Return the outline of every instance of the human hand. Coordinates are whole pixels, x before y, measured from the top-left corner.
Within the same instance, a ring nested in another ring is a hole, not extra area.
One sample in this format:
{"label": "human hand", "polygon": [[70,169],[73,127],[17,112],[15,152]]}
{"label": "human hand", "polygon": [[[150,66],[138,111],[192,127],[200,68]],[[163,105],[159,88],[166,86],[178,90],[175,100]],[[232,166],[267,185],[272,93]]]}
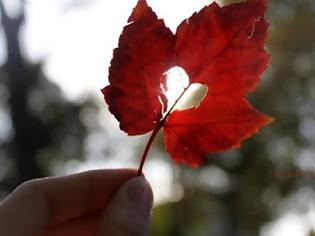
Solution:
{"label": "human hand", "polygon": [[0,208],[0,235],[7,236],[97,236],[149,236],[150,213],[152,205],[153,197],[151,189],[144,177],[135,177],[137,173],[133,170],[100,170],[98,171],[91,171],[69,176],[48,178],[28,181],[20,186],[1,203]]}

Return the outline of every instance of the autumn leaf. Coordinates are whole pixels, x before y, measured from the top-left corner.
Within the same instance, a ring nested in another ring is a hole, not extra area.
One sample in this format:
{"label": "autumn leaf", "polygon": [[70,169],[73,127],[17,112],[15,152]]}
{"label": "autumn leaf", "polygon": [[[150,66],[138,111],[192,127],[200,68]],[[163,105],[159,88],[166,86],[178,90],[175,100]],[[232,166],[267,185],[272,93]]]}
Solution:
{"label": "autumn leaf", "polygon": [[[175,36],[156,15],[144,0],[139,0],[129,19],[129,24],[125,26],[119,40],[119,46],[115,49],[109,72],[109,85],[102,89],[103,94],[111,112],[120,123],[120,128],[130,135],[138,135],[153,131],[144,152],[138,173],[141,173],[143,164],[153,140],[160,129],[164,127],[164,137],[166,149],[177,163],[184,163],[194,167],[202,164],[208,153],[222,151],[235,147],[240,147],[241,141],[249,137],[261,127],[271,122],[271,118],[256,111],[245,98],[246,94],[253,91],[259,82],[259,78],[267,66],[269,57],[264,48],[268,25],[264,17],[266,5],[266,0],[248,0],[242,3],[221,7],[214,3],[193,14],[190,18],[183,21],[178,27]],[[175,66],[181,66],[189,76],[189,84],[173,104],[168,104],[164,91],[165,83],[165,72]],[[175,105],[180,101],[191,85],[197,83],[205,85],[208,89],[204,98],[198,107],[193,107],[186,110],[176,110]]]}
{"label": "autumn leaf", "polygon": [[109,71],[109,80],[110,86],[105,87],[102,91],[110,110],[115,116],[120,123],[120,128],[130,135],[144,134],[154,129],[154,128],[161,118],[163,112],[166,108],[166,98],[160,87],[160,78],[162,74],[170,68],[172,64],[171,60],[174,49],[175,38],[171,31],[167,28],[162,20],[158,20],[156,14],[147,6],[146,1],[140,0],[129,19],[130,24],[125,27],[119,41],[118,48],[114,49],[113,57]]}

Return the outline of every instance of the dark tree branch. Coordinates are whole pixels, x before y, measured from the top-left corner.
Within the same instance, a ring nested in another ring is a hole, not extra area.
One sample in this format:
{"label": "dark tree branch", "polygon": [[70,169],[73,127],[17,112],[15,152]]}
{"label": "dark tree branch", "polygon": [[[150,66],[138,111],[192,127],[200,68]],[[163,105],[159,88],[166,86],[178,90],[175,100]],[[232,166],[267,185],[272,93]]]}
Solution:
{"label": "dark tree branch", "polygon": [[0,1],[1,20],[3,27],[7,43],[7,60],[3,68],[5,70],[7,77],[6,83],[10,94],[9,101],[8,101],[14,129],[14,139],[12,140],[13,146],[10,156],[16,161],[17,173],[16,180],[17,184],[29,179],[39,177],[42,175],[35,158],[39,149],[43,143],[43,138],[40,132],[40,124],[36,118],[29,111],[27,102],[30,89],[37,82],[39,66],[35,66],[35,70],[31,70],[30,67],[25,64],[21,51],[19,40],[19,34],[20,28],[24,20],[24,9],[18,17],[14,18],[10,18],[6,12],[2,1]]}

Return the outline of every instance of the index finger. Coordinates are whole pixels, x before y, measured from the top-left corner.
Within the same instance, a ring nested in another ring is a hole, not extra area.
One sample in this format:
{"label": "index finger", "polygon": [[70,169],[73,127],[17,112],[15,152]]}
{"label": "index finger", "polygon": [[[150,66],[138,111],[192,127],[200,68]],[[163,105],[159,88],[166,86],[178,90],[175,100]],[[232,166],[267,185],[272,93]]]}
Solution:
{"label": "index finger", "polygon": [[[52,225],[61,223],[99,209],[103,209],[110,200],[112,196],[124,182],[136,176],[136,170],[120,169],[122,170],[104,170],[90,171],[64,177],[56,177],[33,180],[26,183],[21,186],[10,196],[0,206],[0,220],[5,217],[7,221],[15,217],[6,217],[13,214],[14,209],[18,209],[18,219],[24,216],[25,220],[21,219],[18,221],[27,222],[43,222],[40,224],[47,224]],[[45,222],[42,221],[46,218]]]}
{"label": "index finger", "polygon": [[136,170],[100,170],[98,171],[91,171],[79,174],[56,178],[49,178],[38,181],[39,189],[41,189],[44,194],[50,213],[50,220],[52,224],[57,224],[79,216],[89,212],[104,208],[114,194],[124,182],[131,178],[136,176]]}

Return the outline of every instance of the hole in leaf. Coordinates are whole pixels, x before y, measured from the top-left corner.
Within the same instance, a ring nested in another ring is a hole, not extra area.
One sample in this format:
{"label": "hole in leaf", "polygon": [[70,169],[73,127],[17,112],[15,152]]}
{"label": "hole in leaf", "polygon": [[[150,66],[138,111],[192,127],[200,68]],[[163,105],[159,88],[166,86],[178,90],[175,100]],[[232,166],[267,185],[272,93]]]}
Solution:
{"label": "hole in leaf", "polygon": [[181,94],[184,90],[189,84],[189,78],[183,68],[176,66],[170,69],[166,72],[164,74],[166,81],[165,94],[168,100],[168,104],[169,108],[172,104],[174,104],[176,100]]}
{"label": "hole in leaf", "polygon": [[205,96],[207,94],[208,88],[207,86],[199,83],[194,83],[190,85],[190,86],[181,99],[181,100],[176,107],[176,109],[180,110],[184,110],[193,107],[198,107]]}
{"label": "hole in leaf", "polygon": [[178,110],[184,110],[193,107],[197,107],[203,99],[206,94],[208,89],[207,86],[198,83],[194,83],[189,86],[189,82],[189,78],[187,74],[183,68],[176,66],[170,69],[164,73],[166,80],[166,85],[164,88],[166,96],[168,100],[168,111],[180,96],[185,89],[185,88],[189,87],[182,97],[177,103],[173,110],[177,109]]}

